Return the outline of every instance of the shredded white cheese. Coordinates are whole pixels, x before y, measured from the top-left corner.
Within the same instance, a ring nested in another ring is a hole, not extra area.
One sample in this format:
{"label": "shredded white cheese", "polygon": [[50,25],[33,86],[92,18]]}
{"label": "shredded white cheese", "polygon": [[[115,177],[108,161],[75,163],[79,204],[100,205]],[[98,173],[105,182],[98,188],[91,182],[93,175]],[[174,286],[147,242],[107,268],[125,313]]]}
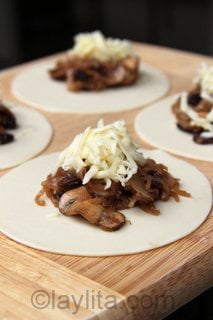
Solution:
{"label": "shredded white cheese", "polygon": [[126,183],[137,171],[138,167],[137,163],[144,164],[145,160],[141,152],[138,151],[136,146],[127,131],[125,123],[122,119],[109,125],[104,125],[102,121],[98,121],[98,128],[93,128],[89,127],[82,133],[77,135],[72,142],[60,155],[57,166],[61,167],[65,170],[73,169],[77,172],[88,166],[89,168],[83,179],[83,184],[88,183],[92,178],[99,179],[104,179],[106,183],[105,189],[110,188],[112,180],[115,181],[120,182],[123,187]]}
{"label": "shredded white cheese", "polygon": [[70,50],[68,52],[69,55],[76,56],[83,58],[93,58],[97,59],[101,61],[115,60],[119,60],[134,54],[132,48],[130,44],[127,40],[113,39],[109,38],[105,38],[103,34],[99,30],[91,33],[84,33],[76,35],[74,39],[74,47]]}
{"label": "shredded white cheese", "polygon": [[212,132],[208,131],[203,131],[205,132],[202,132],[200,136],[203,138],[213,138],[213,130]]}
{"label": "shredded white cheese", "polygon": [[201,87],[201,97],[208,100],[213,103],[213,66],[208,66],[204,63],[202,63],[197,75],[194,80],[194,84],[195,83]]}
{"label": "shredded white cheese", "polygon": [[209,115],[213,112],[211,112],[204,118],[205,117],[200,117],[198,113],[192,109],[192,108],[189,104],[188,106],[187,97],[187,92],[183,92],[181,95],[180,100],[180,109],[190,117],[192,126],[193,125],[196,125],[208,131],[213,132],[213,126],[211,123],[211,115],[209,118]]}

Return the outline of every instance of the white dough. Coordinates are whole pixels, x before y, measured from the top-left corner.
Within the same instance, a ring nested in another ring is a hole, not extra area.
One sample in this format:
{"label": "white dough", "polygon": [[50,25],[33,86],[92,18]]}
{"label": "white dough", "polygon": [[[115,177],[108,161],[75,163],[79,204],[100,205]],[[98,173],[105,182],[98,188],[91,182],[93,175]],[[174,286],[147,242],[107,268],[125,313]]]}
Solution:
{"label": "white dough", "polygon": [[141,64],[140,69],[140,75],[138,81],[131,86],[128,86],[108,89],[97,92],[72,92],[67,89],[66,82],[55,81],[49,77],[48,70],[53,67],[53,64],[42,63],[27,69],[21,73],[14,79],[12,87],[13,94],[23,101],[35,107],[54,112],[83,113],[95,113],[118,112],[124,110],[132,109],[154,101],[166,94],[169,88],[169,82],[167,77],[160,70],[145,64]]}
{"label": "white dough", "polygon": [[193,135],[189,133],[186,133],[177,128],[175,115],[172,112],[172,105],[178,97],[178,95],[174,95],[167,98],[142,110],[137,116],[135,120],[135,129],[137,134],[146,142],[153,146],[178,155],[187,157],[189,158],[207,161],[213,161],[213,144],[206,145],[202,145],[198,144],[193,141]]}
{"label": "white dough", "polygon": [[206,177],[192,165],[177,159],[161,151],[156,150],[151,152],[146,151],[144,156],[149,156],[157,161],[166,164],[172,174],[181,179],[181,187],[191,193],[191,198],[181,197],[181,201],[177,203],[172,199],[167,202],[158,202],[157,206],[161,212],[160,216],[155,216],[145,213],[141,209],[135,208],[123,211],[130,223],[126,223],[120,230],[113,232],[107,232],[77,217],[68,217],[58,214],[58,210],[48,201],[46,206],[42,207],[35,204],[34,199],[40,188],[40,184],[51,170],[54,165],[59,154],[52,154],[34,159],[14,169],[0,179],[0,230],[5,234],[16,241],[31,247],[51,252],[87,256],[99,256],[122,255],[140,252],[165,245],[181,238],[198,228],[208,215],[212,204],[212,193],[210,184]]}
{"label": "white dough", "polygon": [[[15,116],[18,125],[17,129],[11,130],[6,131],[14,135],[14,141],[8,144],[0,145],[0,169],[4,169],[12,167],[32,158],[41,152],[47,146],[51,139],[52,135],[52,128],[49,123],[43,115],[36,111],[31,109],[10,103],[10,109]],[[5,102],[5,103],[7,107],[7,102]]]}

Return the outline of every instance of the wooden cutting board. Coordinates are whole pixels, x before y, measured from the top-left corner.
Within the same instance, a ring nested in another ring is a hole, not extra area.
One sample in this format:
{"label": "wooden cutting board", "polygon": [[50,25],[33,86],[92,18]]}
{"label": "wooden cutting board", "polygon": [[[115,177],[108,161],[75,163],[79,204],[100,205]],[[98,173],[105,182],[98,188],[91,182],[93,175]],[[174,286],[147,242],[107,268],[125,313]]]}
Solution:
{"label": "wooden cutting board", "polygon": [[[201,227],[187,237],[165,247],[138,254],[124,256],[106,257],[82,257],[54,254],[28,248],[11,240],[1,233],[0,237],[0,319],[11,320],[58,319],[62,320],[81,319],[129,319],[161,319],[209,288],[213,283],[212,233],[213,225],[213,211]],[[141,54],[142,60],[162,70],[167,74],[171,82],[170,94],[190,88],[192,78],[201,62],[213,63],[213,59],[209,57],[148,45],[135,44],[137,51]],[[81,131],[88,125],[95,125],[102,114],[88,115],[44,113],[52,125],[55,133],[52,141],[44,153],[49,153],[64,148],[75,134]],[[11,93],[11,82],[15,76],[27,66],[37,63],[33,62],[0,72],[0,80],[1,96],[18,101]],[[121,118],[126,120],[130,133],[144,147],[150,148],[136,136],[133,127],[134,120],[139,108],[133,110],[120,113],[104,114],[104,120],[108,122]],[[198,167],[213,183],[213,163],[185,159]],[[7,171],[0,171],[1,176]]]}

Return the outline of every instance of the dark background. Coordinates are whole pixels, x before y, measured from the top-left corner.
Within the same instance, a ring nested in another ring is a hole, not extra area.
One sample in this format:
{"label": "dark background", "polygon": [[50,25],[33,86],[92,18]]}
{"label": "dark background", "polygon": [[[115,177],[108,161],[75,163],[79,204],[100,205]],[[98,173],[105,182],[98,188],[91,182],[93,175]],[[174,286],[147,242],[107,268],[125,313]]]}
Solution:
{"label": "dark background", "polygon": [[27,0],[0,0],[0,68],[9,66],[67,49],[71,47],[73,35],[79,32],[86,31],[102,30],[107,36],[118,37],[191,51],[211,55],[213,52],[213,0],[122,0],[62,0],[58,1],[40,0],[33,1]]}
{"label": "dark background", "polygon": [[[77,33],[87,31],[102,30],[106,36],[122,38],[185,50],[209,55],[213,55],[213,0],[164,0],[160,1],[154,0],[66,0],[55,1],[43,0],[32,1],[22,0],[0,0],[0,69],[65,50],[71,47],[73,36]],[[213,294],[210,290],[166,318],[170,320],[188,320],[213,319],[212,305],[213,299]]]}

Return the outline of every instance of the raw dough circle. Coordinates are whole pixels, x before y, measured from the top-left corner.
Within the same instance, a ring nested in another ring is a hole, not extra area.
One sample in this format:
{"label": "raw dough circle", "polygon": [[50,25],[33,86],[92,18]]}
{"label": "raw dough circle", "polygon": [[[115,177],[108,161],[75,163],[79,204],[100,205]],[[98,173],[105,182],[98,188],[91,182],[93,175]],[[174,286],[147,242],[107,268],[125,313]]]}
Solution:
{"label": "raw dough circle", "polygon": [[153,146],[178,155],[183,156],[194,159],[208,161],[213,161],[213,145],[199,145],[193,141],[193,135],[189,133],[186,133],[178,129],[176,125],[176,121],[175,117],[172,112],[172,105],[178,97],[178,95],[174,95],[167,98],[142,110],[137,116],[135,120],[135,129],[137,134],[146,142]]}
{"label": "raw dough circle", "polygon": [[56,81],[51,79],[48,74],[48,70],[54,65],[52,64],[43,63],[27,69],[16,77],[13,82],[12,87],[13,94],[21,100],[34,107],[48,111],[57,112],[80,113],[97,113],[118,112],[124,110],[132,109],[154,101],[166,94],[169,88],[169,82],[167,76],[159,70],[151,66],[144,64],[140,65],[141,74],[137,82],[131,86],[128,86],[109,89],[97,92],[88,92],[84,91],[75,93],[68,90],[65,82]]}
{"label": "raw dough circle", "polygon": [[206,219],[212,204],[212,195],[210,183],[205,176],[192,165],[177,159],[161,151],[145,151],[145,156],[149,156],[157,161],[167,165],[171,173],[181,179],[181,187],[191,193],[192,197],[188,198],[181,197],[181,201],[177,203],[172,199],[167,202],[158,202],[157,207],[162,211],[159,216],[150,215],[137,208],[123,210],[131,224],[127,222],[123,228],[114,232],[106,232],[77,217],[68,217],[61,215],[57,215],[58,211],[49,200],[44,208],[35,204],[34,199],[40,188],[41,181],[45,179],[57,160],[58,153],[42,156],[28,162],[14,169],[0,179],[0,230],[14,240],[31,247],[51,252],[87,256],[106,256],[130,254],[140,252],[165,245],[183,237],[195,230]]}
{"label": "raw dough circle", "polygon": [[15,139],[13,142],[4,145],[0,145],[0,169],[4,169],[12,167],[32,158],[41,152],[49,143],[51,139],[52,135],[52,127],[43,115],[35,110],[20,106],[9,102],[5,102],[6,107],[8,105],[10,109],[14,114],[17,120],[18,128],[13,130],[6,130],[13,134]]}

